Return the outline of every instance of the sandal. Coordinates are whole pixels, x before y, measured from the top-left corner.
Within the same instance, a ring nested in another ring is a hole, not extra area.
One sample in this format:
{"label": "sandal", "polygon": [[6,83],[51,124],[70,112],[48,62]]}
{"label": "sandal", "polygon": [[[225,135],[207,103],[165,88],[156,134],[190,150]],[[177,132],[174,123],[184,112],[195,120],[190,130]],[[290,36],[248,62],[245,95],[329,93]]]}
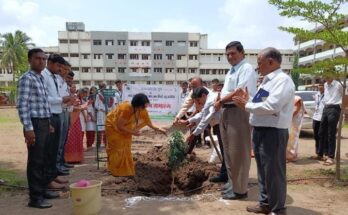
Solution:
{"label": "sandal", "polygon": [[334,160],[330,158],[328,158],[324,163],[323,165],[326,166],[330,166],[334,164]]}

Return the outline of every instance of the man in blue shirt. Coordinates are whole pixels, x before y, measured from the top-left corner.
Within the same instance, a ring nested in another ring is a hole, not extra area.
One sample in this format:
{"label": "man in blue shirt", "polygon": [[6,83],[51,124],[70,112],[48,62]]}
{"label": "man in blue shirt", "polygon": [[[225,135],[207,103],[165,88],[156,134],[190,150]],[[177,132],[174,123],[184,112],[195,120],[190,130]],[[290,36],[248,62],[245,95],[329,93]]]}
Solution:
{"label": "man in blue shirt", "polygon": [[55,198],[59,196],[57,193],[47,191],[48,182],[45,174],[48,168],[47,156],[45,156],[45,152],[49,144],[49,139],[50,123],[49,119],[51,115],[48,99],[47,87],[41,73],[45,67],[46,61],[46,54],[40,49],[31,49],[28,53],[28,58],[30,66],[30,70],[21,76],[18,82],[17,89],[18,94],[17,99],[17,108],[20,120],[24,128],[24,136],[28,151],[27,172],[27,177],[29,188],[29,194],[30,198],[28,206],[38,208],[49,208],[53,205],[49,203],[44,198]]}

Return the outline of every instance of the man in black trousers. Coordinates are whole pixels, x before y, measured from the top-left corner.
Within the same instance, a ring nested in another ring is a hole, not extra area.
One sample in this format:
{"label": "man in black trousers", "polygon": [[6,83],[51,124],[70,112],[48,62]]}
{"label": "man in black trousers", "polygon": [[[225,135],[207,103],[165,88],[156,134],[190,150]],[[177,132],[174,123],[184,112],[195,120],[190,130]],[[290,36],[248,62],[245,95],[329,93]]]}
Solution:
{"label": "man in black trousers", "polygon": [[253,127],[253,138],[255,157],[257,165],[258,175],[258,183],[260,192],[259,205],[246,207],[248,212],[269,214],[274,215],[282,215],[286,214],[286,210],[285,205],[287,189],[286,174],[286,151],[288,139],[288,129],[291,125],[293,109],[293,103],[288,101],[294,101],[294,84],[291,78],[287,74],[282,71],[280,67],[282,59],[280,52],[274,48],[266,48],[259,53],[257,60],[259,73],[264,76],[263,80],[257,92],[250,102],[247,90],[241,90],[233,100],[239,107],[251,113],[250,118],[250,123]]}
{"label": "man in black trousers", "polygon": [[55,192],[47,191],[47,186],[46,173],[48,166],[47,156],[45,156],[45,152],[49,144],[49,137],[50,123],[49,119],[51,115],[48,99],[47,87],[41,72],[45,68],[46,60],[46,54],[40,49],[31,49],[28,53],[28,59],[30,66],[30,70],[21,76],[18,82],[17,89],[18,94],[17,103],[18,114],[23,125],[24,135],[28,150],[27,173],[27,177],[29,188],[29,194],[30,198],[28,206],[38,208],[49,208],[53,205],[49,203],[44,198],[57,198],[59,195]]}

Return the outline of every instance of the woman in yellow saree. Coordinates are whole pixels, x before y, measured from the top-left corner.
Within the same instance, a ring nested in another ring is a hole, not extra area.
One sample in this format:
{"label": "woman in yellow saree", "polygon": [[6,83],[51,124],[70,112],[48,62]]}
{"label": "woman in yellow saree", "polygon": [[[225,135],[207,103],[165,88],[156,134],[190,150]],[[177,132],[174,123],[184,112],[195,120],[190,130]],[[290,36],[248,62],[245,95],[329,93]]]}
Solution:
{"label": "woman in yellow saree", "polygon": [[107,146],[106,150],[108,158],[108,169],[113,176],[135,176],[135,171],[131,151],[132,135],[140,136],[140,129],[146,126],[165,134],[165,130],[153,125],[150,119],[146,108],[149,103],[149,100],[145,94],[140,93],[135,95],[132,99],[131,103],[127,102],[124,102],[119,105],[107,115],[105,123],[105,129],[107,141]]}

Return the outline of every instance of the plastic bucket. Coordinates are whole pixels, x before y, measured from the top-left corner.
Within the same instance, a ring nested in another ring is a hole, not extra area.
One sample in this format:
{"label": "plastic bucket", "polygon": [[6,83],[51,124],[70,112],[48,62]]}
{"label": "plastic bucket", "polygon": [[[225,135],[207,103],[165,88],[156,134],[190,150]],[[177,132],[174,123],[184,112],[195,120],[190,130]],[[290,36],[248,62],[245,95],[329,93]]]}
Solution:
{"label": "plastic bucket", "polygon": [[102,181],[96,180],[90,180],[90,185],[86,187],[76,187],[76,183],[74,183],[69,186],[70,190],[73,208],[73,214],[78,215],[91,215],[98,214],[101,209],[101,189]]}

